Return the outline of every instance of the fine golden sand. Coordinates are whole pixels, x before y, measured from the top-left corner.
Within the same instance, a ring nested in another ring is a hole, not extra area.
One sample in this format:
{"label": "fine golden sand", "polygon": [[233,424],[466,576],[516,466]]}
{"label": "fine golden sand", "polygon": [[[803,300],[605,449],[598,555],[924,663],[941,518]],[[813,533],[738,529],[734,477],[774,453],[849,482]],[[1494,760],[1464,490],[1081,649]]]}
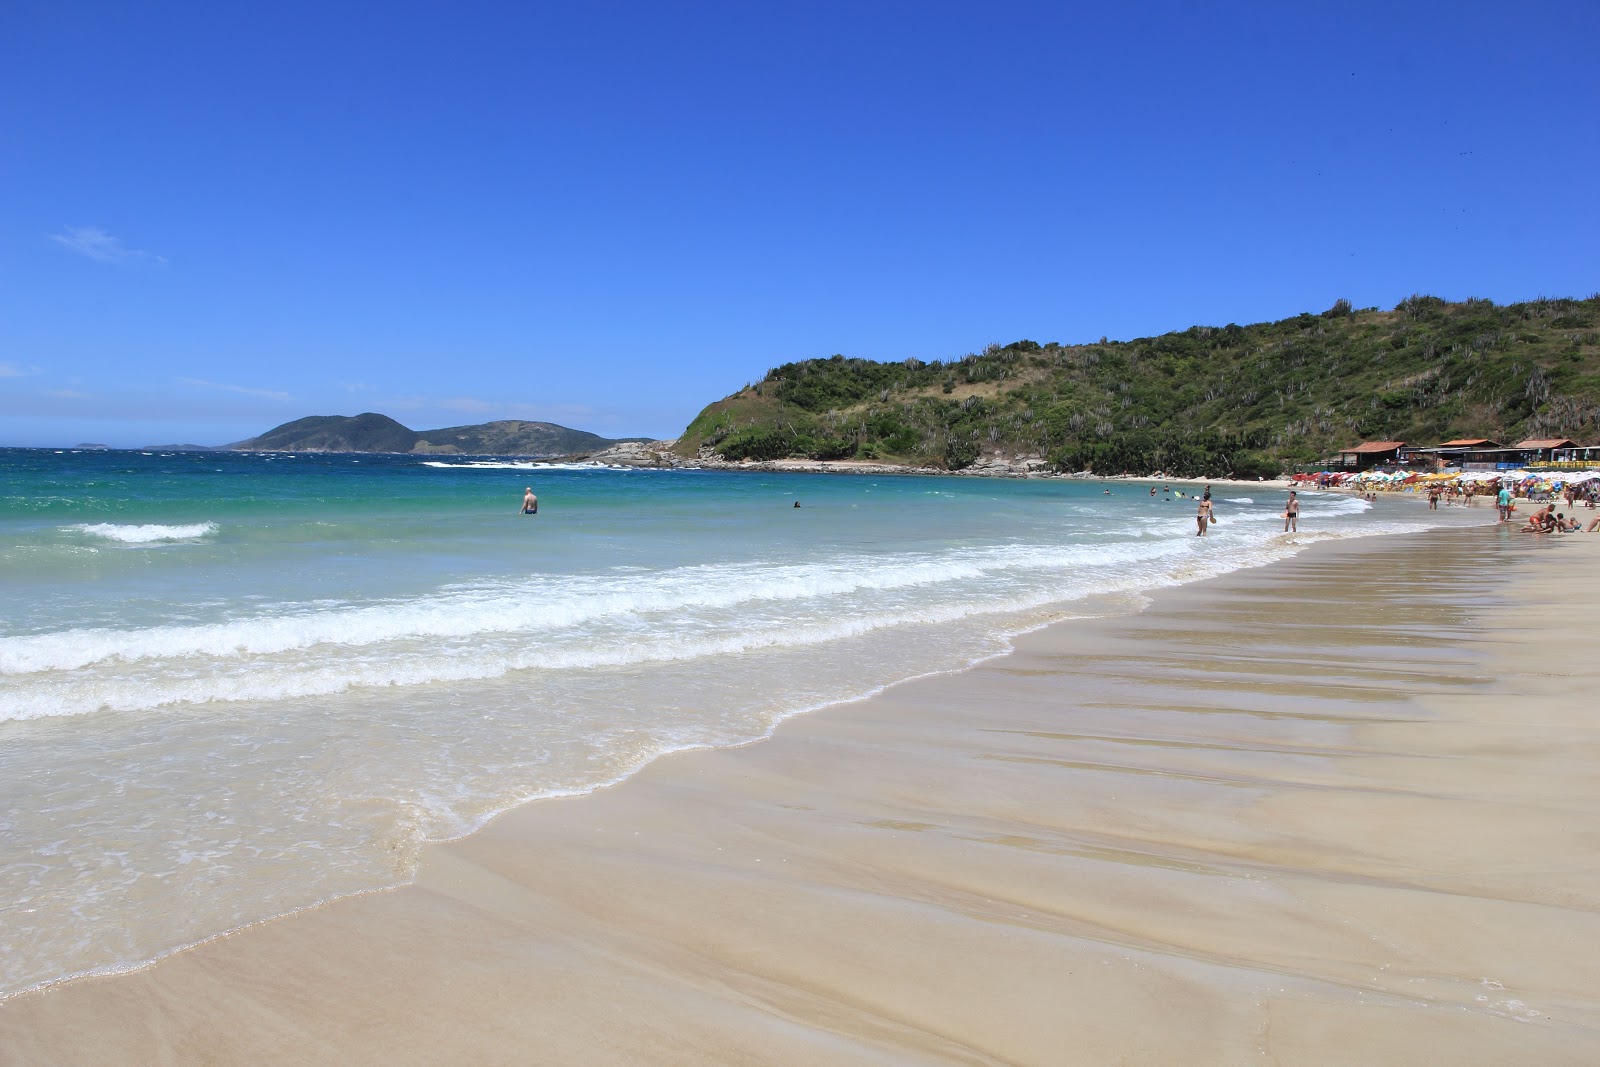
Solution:
{"label": "fine golden sand", "polygon": [[1016,654],[786,723],[771,740],[740,749],[679,754],[600,794],[526,806],[466,840],[431,849],[418,884],[264,924],[125,976],[76,982],[0,1003],[0,1059],[7,1063],[740,1064],[973,1063],[1066,1064],[1593,1064],[1600,1061],[1600,739],[1594,703],[1598,538],[1553,539],[1483,528],[1321,545],[1287,562],[1159,594],[1140,615],[1065,623],[1020,639]]}

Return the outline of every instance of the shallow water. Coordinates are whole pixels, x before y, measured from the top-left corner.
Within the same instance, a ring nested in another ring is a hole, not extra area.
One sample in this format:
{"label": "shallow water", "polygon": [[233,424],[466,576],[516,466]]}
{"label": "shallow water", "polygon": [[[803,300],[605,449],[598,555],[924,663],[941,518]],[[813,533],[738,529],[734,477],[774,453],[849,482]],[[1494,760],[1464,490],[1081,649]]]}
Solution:
{"label": "shallow water", "polygon": [[[1133,609],[1142,591],[1278,559],[1317,539],[1492,520],[1490,511],[1427,511],[1411,501],[1308,494],[1298,538],[1282,536],[1279,491],[1222,489],[1213,537],[1193,537],[1192,501],[1102,483],[533,467],[517,461],[230,453],[153,454],[0,450],[0,570],[8,590],[0,629],[0,923],[0,991],[12,992],[75,973],[132,966],[194,941],[331,897],[408,881],[421,843],[466,834],[496,812],[528,799],[594,789],[673,749],[748,742],[787,716],[1004,651],[1011,636],[1060,616]],[[540,493],[540,515],[518,514],[524,486]]]}

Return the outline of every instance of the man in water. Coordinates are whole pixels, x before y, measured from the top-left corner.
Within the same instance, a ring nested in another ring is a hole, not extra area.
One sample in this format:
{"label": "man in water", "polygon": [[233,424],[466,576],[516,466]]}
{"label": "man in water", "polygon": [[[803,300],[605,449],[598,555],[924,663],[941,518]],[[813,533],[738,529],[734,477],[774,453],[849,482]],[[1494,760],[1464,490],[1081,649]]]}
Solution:
{"label": "man in water", "polygon": [[1499,513],[1499,521],[1503,523],[1508,522],[1511,516],[1512,494],[1508,484],[1502,483],[1501,487],[1497,494],[1496,500]]}
{"label": "man in water", "polygon": [[522,504],[521,513],[525,515],[530,515],[537,514],[538,508],[538,503],[536,495],[532,491],[531,487],[526,487]]}
{"label": "man in water", "polygon": [[1284,532],[1297,532],[1297,522],[1299,510],[1299,502],[1295,490],[1290,490],[1284,514],[1285,525]]}

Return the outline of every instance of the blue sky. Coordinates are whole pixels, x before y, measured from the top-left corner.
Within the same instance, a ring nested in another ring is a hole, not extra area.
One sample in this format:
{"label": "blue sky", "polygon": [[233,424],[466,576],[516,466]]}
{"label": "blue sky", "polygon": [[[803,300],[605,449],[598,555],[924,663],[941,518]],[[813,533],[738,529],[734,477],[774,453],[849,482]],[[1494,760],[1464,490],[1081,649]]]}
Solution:
{"label": "blue sky", "polygon": [[504,418],[544,419],[609,435],[675,435],[700,408],[785,361],[834,353],[883,359],[955,357],[993,341],[1119,338],[1324,309],[1338,298],[1387,307],[1413,292],[1504,301],[1600,290],[1598,4],[972,4],[96,3],[7,0],[0,16],[0,445],[225,443],[304,415],[383,411],[418,429]]}

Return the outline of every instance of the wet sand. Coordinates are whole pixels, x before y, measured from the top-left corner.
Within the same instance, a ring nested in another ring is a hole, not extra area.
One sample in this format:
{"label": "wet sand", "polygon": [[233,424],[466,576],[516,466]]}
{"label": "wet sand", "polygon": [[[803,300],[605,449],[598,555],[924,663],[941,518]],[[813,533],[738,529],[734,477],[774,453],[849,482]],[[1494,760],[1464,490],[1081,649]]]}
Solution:
{"label": "wet sand", "polygon": [[739,749],[676,754],[608,791],[521,808],[468,839],[431,849],[418,884],[257,926],[130,975],[79,981],[0,1003],[0,1062],[15,1063],[853,1064],[858,1063],[1192,1064],[1595,1064],[1600,1048],[1600,713],[1594,712],[1598,537],[1540,538],[1487,528],[1321,545],[1287,562],[1164,592],[1140,615],[1066,623],[1021,638],[1015,654],[786,723],[771,740]]}

